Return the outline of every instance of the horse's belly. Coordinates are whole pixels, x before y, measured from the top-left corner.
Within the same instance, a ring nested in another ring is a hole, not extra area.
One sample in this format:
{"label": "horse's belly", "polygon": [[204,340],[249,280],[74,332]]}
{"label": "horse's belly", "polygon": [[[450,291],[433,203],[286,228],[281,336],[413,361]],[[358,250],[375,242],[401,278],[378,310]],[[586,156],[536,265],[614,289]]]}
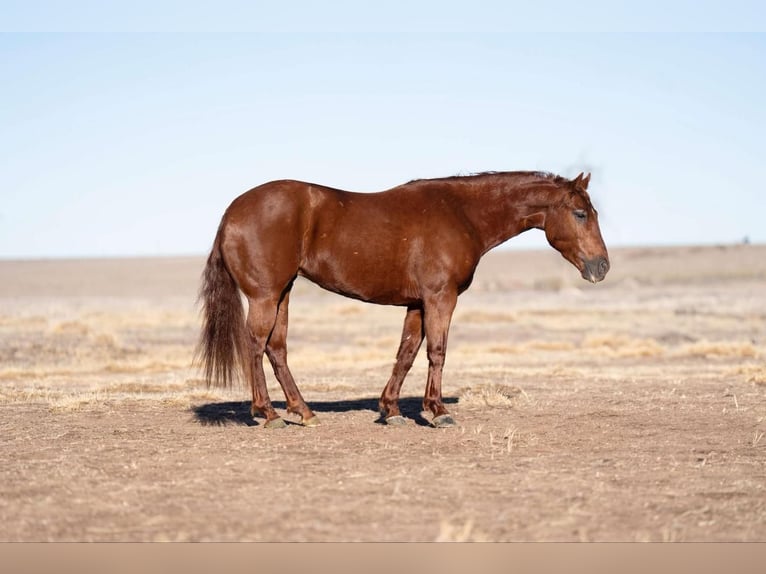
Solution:
{"label": "horse's belly", "polygon": [[419,294],[417,288],[406,268],[402,265],[389,265],[375,258],[365,257],[360,253],[352,251],[347,257],[335,257],[322,260],[304,262],[300,270],[300,274],[325,289],[342,295],[369,302],[390,305],[407,305],[419,301]]}

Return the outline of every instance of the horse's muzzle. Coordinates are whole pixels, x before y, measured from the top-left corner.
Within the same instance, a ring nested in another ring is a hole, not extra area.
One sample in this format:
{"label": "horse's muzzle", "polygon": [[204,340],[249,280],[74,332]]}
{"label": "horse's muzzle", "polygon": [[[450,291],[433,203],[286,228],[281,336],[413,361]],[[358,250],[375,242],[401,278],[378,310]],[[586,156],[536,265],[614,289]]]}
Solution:
{"label": "horse's muzzle", "polygon": [[582,277],[592,283],[596,283],[602,281],[605,277],[610,268],[609,260],[605,257],[597,257],[589,260],[583,260],[583,264]]}

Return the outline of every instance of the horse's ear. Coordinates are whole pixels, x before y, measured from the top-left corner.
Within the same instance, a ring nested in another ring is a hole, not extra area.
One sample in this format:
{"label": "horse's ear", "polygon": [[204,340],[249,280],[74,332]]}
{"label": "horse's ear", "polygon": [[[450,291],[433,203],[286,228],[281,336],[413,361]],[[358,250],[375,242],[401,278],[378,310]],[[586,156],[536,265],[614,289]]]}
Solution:
{"label": "horse's ear", "polygon": [[580,191],[586,191],[590,180],[591,175],[592,174],[588,173],[587,177],[582,171],[573,181],[574,188]]}
{"label": "horse's ear", "polygon": [[545,219],[545,212],[538,212],[525,217],[522,220],[522,224],[524,229],[532,229],[530,228],[544,229]]}

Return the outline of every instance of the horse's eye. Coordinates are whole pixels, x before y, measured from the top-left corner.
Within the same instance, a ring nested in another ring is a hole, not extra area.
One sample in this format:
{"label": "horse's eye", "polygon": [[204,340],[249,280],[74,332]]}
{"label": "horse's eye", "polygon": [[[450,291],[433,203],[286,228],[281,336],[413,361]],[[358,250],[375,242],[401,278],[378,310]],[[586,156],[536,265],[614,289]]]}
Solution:
{"label": "horse's eye", "polygon": [[578,221],[585,221],[587,218],[587,213],[585,210],[581,210],[577,209],[579,210],[574,210],[574,215]]}

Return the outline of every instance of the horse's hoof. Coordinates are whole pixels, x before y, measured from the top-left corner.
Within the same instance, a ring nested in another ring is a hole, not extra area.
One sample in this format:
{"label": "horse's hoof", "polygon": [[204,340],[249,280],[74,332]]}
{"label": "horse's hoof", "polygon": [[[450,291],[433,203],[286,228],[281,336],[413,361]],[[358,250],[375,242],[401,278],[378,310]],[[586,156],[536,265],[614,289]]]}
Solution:
{"label": "horse's hoof", "polygon": [[407,426],[407,419],[400,415],[393,415],[385,419],[385,424],[392,426]]}
{"label": "horse's hoof", "polygon": [[269,420],[264,423],[264,427],[269,429],[282,428],[286,427],[287,424],[282,418],[278,417],[277,418]]}
{"label": "horse's hoof", "polygon": [[316,416],[312,416],[311,418],[304,420],[303,419],[301,425],[308,427],[312,427],[319,426],[321,423],[320,419]]}
{"label": "horse's hoof", "polygon": [[435,428],[443,428],[455,426],[457,424],[450,414],[447,414],[438,416],[433,419],[432,424]]}

